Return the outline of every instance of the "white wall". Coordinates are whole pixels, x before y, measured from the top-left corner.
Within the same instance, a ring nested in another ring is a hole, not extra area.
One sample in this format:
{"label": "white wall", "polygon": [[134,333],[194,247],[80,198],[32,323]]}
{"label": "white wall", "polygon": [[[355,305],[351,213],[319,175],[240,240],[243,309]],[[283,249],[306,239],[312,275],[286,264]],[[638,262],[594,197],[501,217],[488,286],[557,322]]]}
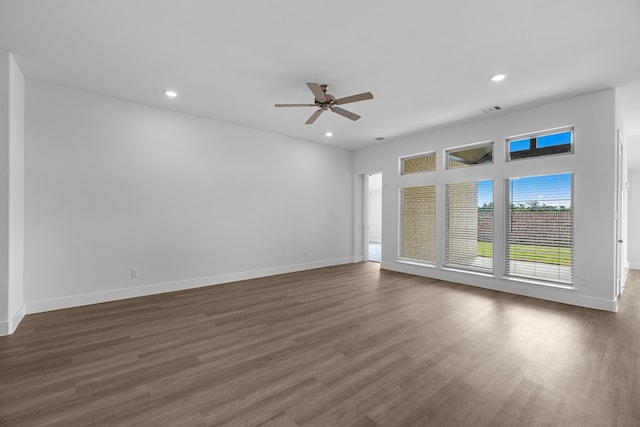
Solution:
{"label": "white wall", "polygon": [[0,50],[0,130],[0,200],[0,335],[12,334],[24,315],[23,294],[24,206],[24,132],[25,110],[25,79],[12,54]]}
{"label": "white wall", "polygon": [[638,220],[640,217],[640,170],[630,170],[628,177],[629,180],[628,215],[631,220],[628,223],[628,256],[630,268],[635,269],[640,269],[640,221]]}
{"label": "white wall", "polygon": [[[383,268],[563,302],[614,311],[618,305],[614,294],[615,282],[615,227],[614,220],[615,198],[615,168],[616,152],[615,137],[614,90],[606,90],[590,94],[513,112],[502,111],[489,118],[427,133],[418,134],[357,151],[354,158],[355,174],[380,169],[383,173],[383,242]],[[529,283],[503,278],[504,259],[497,255],[494,261],[495,275],[480,275],[448,270],[442,267],[444,217],[444,184],[482,179],[495,179],[495,250],[497,254],[504,253],[504,201],[504,178],[574,171],[575,238],[574,267],[575,287],[570,289]],[[439,261],[436,268],[408,264],[396,261],[398,237],[398,201],[400,188],[407,186],[436,184],[438,191],[437,202],[439,207],[437,220]],[[575,126],[575,154],[509,162],[505,161],[505,137],[569,125]],[[443,152],[446,148],[490,140],[495,141],[494,164],[453,170],[444,170]],[[398,157],[435,150],[439,157],[437,172],[400,176],[398,172]]]}
{"label": "white wall", "polygon": [[9,118],[9,93],[10,89],[9,78],[9,53],[0,50],[0,323],[1,328],[0,334],[8,334],[9,304],[9,201]]}
{"label": "white wall", "polygon": [[[342,263],[352,262],[353,181],[351,152],[218,122],[135,104],[39,82],[27,80],[25,292],[27,312],[33,312]],[[131,269],[140,269],[140,279],[130,279]]]}
{"label": "white wall", "polygon": [[23,290],[24,250],[24,212],[25,180],[24,143],[25,117],[25,78],[12,55],[10,55],[9,69],[10,81],[9,142],[10,159],[9,176],[10,187],[9,202],[9,291],[9,312],[12,328],[16,327],[24,315]]}

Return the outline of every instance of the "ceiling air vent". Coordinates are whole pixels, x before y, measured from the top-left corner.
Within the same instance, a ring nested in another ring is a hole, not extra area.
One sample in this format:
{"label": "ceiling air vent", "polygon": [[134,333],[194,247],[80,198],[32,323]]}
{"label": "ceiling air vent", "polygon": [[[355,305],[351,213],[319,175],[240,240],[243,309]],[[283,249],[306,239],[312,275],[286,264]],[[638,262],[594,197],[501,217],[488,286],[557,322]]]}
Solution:
{"label": "ceiling air vent", "polygon": [[485,114],[497,111],[499,111],[503,108],[497,105],[495,106],[493,106],[482,109],[481,111]]}

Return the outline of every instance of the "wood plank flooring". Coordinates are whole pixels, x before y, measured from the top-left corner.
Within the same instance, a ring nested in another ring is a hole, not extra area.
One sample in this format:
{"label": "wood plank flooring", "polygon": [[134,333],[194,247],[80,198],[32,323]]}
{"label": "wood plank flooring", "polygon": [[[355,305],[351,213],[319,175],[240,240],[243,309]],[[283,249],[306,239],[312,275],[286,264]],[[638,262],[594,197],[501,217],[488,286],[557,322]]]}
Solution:
{"label": "wood plank flooring", "polygon": [[14,336],[0,337],[0,425],[7,426],[536,426],[640,426],[640,272],[631,271],[618,313],[596,311],[381,270],[374,263],[361,263],[26,316]]}

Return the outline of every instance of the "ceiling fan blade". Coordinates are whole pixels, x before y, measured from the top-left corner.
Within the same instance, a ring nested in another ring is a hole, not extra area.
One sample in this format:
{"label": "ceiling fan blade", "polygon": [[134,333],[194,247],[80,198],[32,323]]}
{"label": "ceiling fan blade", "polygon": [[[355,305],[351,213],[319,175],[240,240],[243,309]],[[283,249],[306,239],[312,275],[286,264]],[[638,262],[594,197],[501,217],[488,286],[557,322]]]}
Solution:
{"label": "ceiling fan blade", "polygon": [[373,99],[373,96],[371,92],[364,92],[366,93],[362,93],[355,95],[349,96],[337,99],[334,102],[335,105],[341,105],[345,104],[364,100]]}
{"label": "ceiling fan blade", "polygon": [[327,100],[326,96],[321,87],[317,83],[309,82],[308,81],[307,85],[315,97],[319,102],[326,102]]}
{"label": "ceiling fan blade", "polygon": [[313,113],[305,123],[305,125],[313,124],[323,111],[323,109],[319,109]]}
{"label": "ceiling fan blade", "polygon": [[361,116],[347,110],[343,109],[339,107],[330,107],[331,111],[354,121],[355,121],[361,118]]}
{"label": "ceiling fan blade", "polygon": [[314,107],[317,105],[315,104],[276,104],[273,106],[278,107],[307,107],[309,106]]}

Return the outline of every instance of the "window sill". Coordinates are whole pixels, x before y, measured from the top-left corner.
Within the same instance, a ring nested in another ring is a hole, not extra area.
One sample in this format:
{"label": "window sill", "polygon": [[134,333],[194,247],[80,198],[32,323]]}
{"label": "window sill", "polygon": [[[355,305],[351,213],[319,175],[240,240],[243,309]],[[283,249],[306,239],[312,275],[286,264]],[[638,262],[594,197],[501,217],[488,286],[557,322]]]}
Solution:
{"label": "window sill", "polygon": [[458,273],[468,274],[485,277],[491,278],[495,277],[494,276],[493,272],[489,272],[481,271],[470,269],[457,268],[455,267],[443,266],[442,270],[444,271],[448,271]]}
{"label": "window sill", "polygon": [[514,276],[505,275],[500,279],[512,282],[517,282],[525,284],[529,284],[554,288],[559,289],[570,290],[575,291],[576,287],[571,284],[565,284],[557,282],[546,281]]}
{"label": "window sill", "polygon": [[397,257],[396,262],[403,264],[417,266],[421,267],[436,268],[436,265],[434,264],[407,259],[398,258]]}

